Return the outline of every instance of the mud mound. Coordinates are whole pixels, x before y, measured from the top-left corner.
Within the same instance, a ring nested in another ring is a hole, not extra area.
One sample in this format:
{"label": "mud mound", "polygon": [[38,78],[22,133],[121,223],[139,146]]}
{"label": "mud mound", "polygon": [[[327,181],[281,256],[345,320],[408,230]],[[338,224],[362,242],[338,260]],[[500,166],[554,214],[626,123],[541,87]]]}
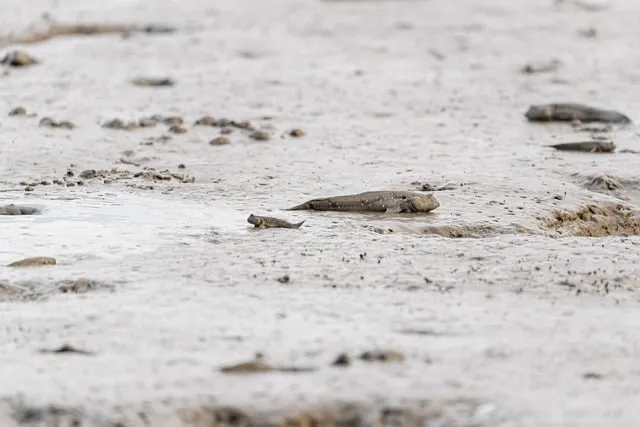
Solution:
{"label": "mud mound", "polygon": [[577,174],[571,174],[574,181],[583,188],[587,190],[615,197],[626,201],[630,199],[629,191],[637,191],[640,187],[640,180],[628,179],[609,174],[593,175],[584,175],[575,173]]}
{"label": "mud mound", "polygon": [[0,302],[5,301],[31,301],[44,300],[55,294],[64,293],[84,293],[96,291],[112,291],[116,288],[111,284],[84,278],[66,279],[53,282],[27,281],[16,282],[0,281]]}
{"label": "mud mound", "polygon": [[506,227],[487,224],[479,224],[475,225],[451,225],[429,226],[420,229],[420,234],[429,235],[436,235],[448,238],[487,238],[510,234],[535,234],[534,232],[516,224],[511,225]]}
{"label": "mud mound", "polygon": [[556,231],[560,235],[565,234],[584,237],[627,236],[636,235],[640,234],[640,217],[638,213],[621,204],[602,204],[598,205],[590,204],[573,211],[555,211],[553,218],[548,219],[543,223],[546,227]]}

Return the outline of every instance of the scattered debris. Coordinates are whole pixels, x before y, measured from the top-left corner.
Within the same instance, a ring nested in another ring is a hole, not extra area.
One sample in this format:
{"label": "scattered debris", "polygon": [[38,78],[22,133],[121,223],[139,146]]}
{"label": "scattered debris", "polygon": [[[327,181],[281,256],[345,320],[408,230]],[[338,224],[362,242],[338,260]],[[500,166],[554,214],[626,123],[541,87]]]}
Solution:
{"label": "scattered debris", "polygon": [[594,27],[588,27],[590,28],[582,29],[578,30],[578,33],[581,37],[589,39],[593,39],[597,38],[599,34],[596,28]]}
{"label": "scattered debris", "polygon": [[8,113],[8,116],[26,116],[27,114],[27,109],[21,106],[19,106],[14,108]]}
{"label": "scattered debris", "polygon": [[561,67],[562,63],[559,59],[553,59],[551,60],[542,62],[525,64],[521,69],[521,73],[526,74],[535,74],[540,73],[555,72]]}
{"label": "scattered debris", "polygon": [[298,223],[293,223],[280,219],[272,217],[262,216],[258,216],[253,214],[249,214],[251,215],[247,218],[247,222],[251,224],[256,228],[292,228],[297,229],[301,227],[305,221],[302,221]]}
{"label": "scattered debris", "polygon": [[62,280],[56,283],[56,287],[59,292],[64,293],[86,293],[91,291],[104,289],[109,290],[113,290],[116,288],[112,285],[96,280],[84,278],[78,278],[80,279],[70,280],[71,279]]}
{"label": "scattered debris", "polygon": [[349,366],[351,363],[351,358],[345,353],[340,353],[334,360],[331,364],[333,366]]}
{"label": "scattered debris", "polygon": [[262,373],[271,372],[285,372],[289,373],[296,372],[311,372],[315,370],[315,368],[307,367],[278,367],[267,364],[263,360],[263,356],[259,353],[256,355],[254,360],[237,364],[222,367],[219,369],[221,373],[236,374]]}
{"label": "scattered debris", "polygon": [[257,141],[267,141],[271,139],[271,135],[267,132],[263,131],[255,131],[249,135],[250,138]]}
{"label": "scattered debris", "polygon": [[48,265],[56,265],[57,262],[55,258],[49,257],[32,257],[28,258],[13,262],[7,265],[9,267],[28,267]]}
{"label": "scattered debris", "polygon": [[38,352],[48,354],[69,354],[90,355],[95,355],[95,353],[93,352],[76,348],[68,344],[65,344],[58,348],[54,349],[40,349]]}
{"label": "scattered debris", "polygon": [[96,35],[117,34],[123,36],[129,36],[133,33],[158,34],[167,34],[175,32],[175,28],[169,26],[152,24],[146,25],[106,24],[73,24],[69,25],[63,24],[52,24],[46,31],[38,33],[34,33],[16,37],[8,37],[0,40],[0,45],[23,44],[34,44],[50,40],[57,37],[66,36],[89,36]]}
{"label": "scattered debris", "polygon": [[39,122],[39,126],[44,127],[57,128],[66,129],[70,130],[75,128],[75,125],[69,121],[61,121],[59,122],[51,118],[47,117],[43,117]]}
{"label": "scattered debris", "polygon": [[40,63],[40,62],[24,51],[19,50],[15,50],[8,53],[0,60],[0,64],[13,67],[25,67],[35,65]]}
{"label": "scattered debris", "polygon": [[221,136],[213,139],[208,143],[211,145],[226,145],[230,144],[230,140],[226,137],[225,136]]}
{"label": "scattered debris", "polygon": [[603,375],[599,373],[593,372],[587,372],[583,374],[582,373],[582,378],[585,379],[602,379],[603,377]]}
{"label": "scattered debris", "polygon": [[133,85],[141,87],[171,87],[175,85],[175,81],[170,78],[157,78],[143,77],[133,78],[132,83]]}
{"label": "scattered debris", "polygon": [[186,128],[176,124],[174,124],[167,130],[170,132],[176,134],[182,134],[187,133],[187,129]]}
{"label": "scattered debris", "polygon": [[138,128],[139,124],[135,122],[130,122],[126,123],[122,120],[117,118],[108,121],[102,124],[102,128],[108,129],[125,130],[130,131]]}
{"label": "scattered debris", "polygon": [[405,360],[405,356],[401,353],[396,351],[390,350],[375,350],[362,353],[359,357],[361,360],[369,362],[399,362]]}
{"label": "scattered debris", "polygon": [[0,215],[31,215],[40,214],[41,212],[39,209],[31,207],[17,205],[13,204],[7,205],[0,205]]}
{"label": "scattered debris", "polygon": [[290,282],[290,277],[287,273],[287,275],[282,276],[276,279],[279,283],[284,284],[286,284]]}
{"label": "scattered debris", "polygon": [[169,116],[155,115],[150,118],[166,125],[175,125],[179,126],[184,124],[184,118],[180,116]]}
{"label": "scattered debris", "polygon": [[611,153],[615,151],[616,147],[615,143],[610,141],[609,142],[599,141],[587,141],[585,142],[562,143],[560,144],[548,145],[547,147],[555,148],[556,150],[563,151],[572,151],[594,153]]}
{"label": "scattered debris", "polygon": [[444,191],[453,190],[457,188],[454,184],[447,184],[440,186],[435,186],[428,183],[424,183],[417,181],[411,182],[411,185],[415,186],[416,191],[430,192],[439,191]]}
{"label": "scattered debris", "polygon": [[295,128],[297,129],[292,129],[289,133],[290,136],[295,137],[302,137],[306,135],[306,132],[302,131],[304,130],[299,129]]}
{"label": "scattered debris", "polygon": [[218,122],[214,117],[210,116],[207,115],[202,117],[194,122],[194,125],[199,126],[217,126]]}

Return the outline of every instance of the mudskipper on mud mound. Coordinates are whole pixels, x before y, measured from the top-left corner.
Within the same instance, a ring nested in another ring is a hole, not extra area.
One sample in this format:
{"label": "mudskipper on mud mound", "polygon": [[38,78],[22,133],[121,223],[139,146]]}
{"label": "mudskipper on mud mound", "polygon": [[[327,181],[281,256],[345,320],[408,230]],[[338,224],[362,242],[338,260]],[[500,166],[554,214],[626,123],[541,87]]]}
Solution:
{"label": "mudskipper on mud mound", "polygon": [[305,221],[302,221],[298,223],[292,223],[278,218],[263,216],[258,216],[253,214],[249,214],[251,215],[247,218],[247,222],[251,224],[256,228],[292,228],[296,229],[301,227]]}
{"label": "mudskipper on mud mound", "polygon": [[406,191],[370,191],[357,194],[314,199],[285,210],[306,210],[329,211],[372,212],[399,213],[426,213],[434,210],[441,205],[431,193],[426,194]]}

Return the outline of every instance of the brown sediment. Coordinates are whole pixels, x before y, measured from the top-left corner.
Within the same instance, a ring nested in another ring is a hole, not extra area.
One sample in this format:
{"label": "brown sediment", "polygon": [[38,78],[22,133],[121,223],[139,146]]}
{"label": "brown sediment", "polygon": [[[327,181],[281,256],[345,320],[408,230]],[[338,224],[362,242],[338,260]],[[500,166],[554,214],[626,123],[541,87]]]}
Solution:
{"label": "brown sediment", "polygon": [[419,234],[430,235],[436,235],[448,238],[486,238],[510,234],[527,234],[532,235],[537,233],[522,226],[515,224],[508,226],[501,226],[489,224],[477,224],[473,225],[438,225],[422,227]]}
{"label": "brown sediment", "polygon": [[30,280],[13,282],[7,281],[0,281],[0,301],[37,301],[44,300],[55,294],[66,293],[85,293],[97,291],[114,291],[115,287],[113,284],[96,280],[84,278],[68,279],[52,282],[44,280]]}
{"label": "brown sediment", "polygon": [[7,265],[9,267],[28,267],[50,265],[56,265],[57,262],[55,258],[49,257],[30,257],[13,262]]}
{"label": "brown sediment", "polygon": [[606,203],[596,205],[591,204],[572,210],[555,211],[552,217],[542,221],[545,227],[554,231],[560,235],[566,235],[584,237],[629,236],[640,234],[640,217],[637,212],[622,204]]}
{"label": "brown sediment", "polygon": [[315,426],[326,427],[354,427],[371,426],[416,427],[430,425],[436,425],[445,427],[460,426],[483,426],[487,424],[477,421],[477,409],[483,404],[479,401],[463,398],[424,399],[419,402],[406,401],[402,402],[373,404],[338,401],[331,403],[318,403],[301,408],[275,408],[265,411],[227,407],[220,407],[180,408],[175,412],[186,426],[195,427],[214,426],[237,427],[311,427]]}
{"label": "brown sediment", "polygon": [[85,36],[114,34],[127,36],[133,33],[160,34],[173,33],[175,28],[163,25],[134,25],[120,24],[96,23],[94,24],[53,24],[47,30],[19,36],[10,36],[0,40],[0,46],[5,46],[13,44],[34,44],[44,42],[58,37],[69,36]]}

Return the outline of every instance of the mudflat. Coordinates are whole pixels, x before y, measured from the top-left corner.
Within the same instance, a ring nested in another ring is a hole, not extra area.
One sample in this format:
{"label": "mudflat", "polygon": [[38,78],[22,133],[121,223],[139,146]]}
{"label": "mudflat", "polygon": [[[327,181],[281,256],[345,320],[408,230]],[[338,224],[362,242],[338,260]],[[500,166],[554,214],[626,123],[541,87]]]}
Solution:
{"label": "mudflat", "polygon": [[[0,219],[0,418],[2,425],[165,426],[259,425],[530,426],[607,426],[637,424],[640,267],[637,262],[640,228],[639,141],[634,125],[639,113],[636,81],[639,2],[503,0],[356,1],[240,0],[229,2],[122,0],[108,2],[7,0],[3,4],[0,83],[0,206],[6,208]],[[388,212],[284,211],[306,200],[376,191],[432,191],[440,206],[425,216]],[[554,103],[579,104],[623,114],[631,123],[531,122],[524,116],[529,108]],[[547,146],[599,138],[615,143],[616,151],[604,154],[555,150]],[[305,224],[297,230],[253,230],[246,218],[252,213]],[[11,263],[37,257],[56,263],[10,267]],[[530,63],[554,65],[521,72]]]}

